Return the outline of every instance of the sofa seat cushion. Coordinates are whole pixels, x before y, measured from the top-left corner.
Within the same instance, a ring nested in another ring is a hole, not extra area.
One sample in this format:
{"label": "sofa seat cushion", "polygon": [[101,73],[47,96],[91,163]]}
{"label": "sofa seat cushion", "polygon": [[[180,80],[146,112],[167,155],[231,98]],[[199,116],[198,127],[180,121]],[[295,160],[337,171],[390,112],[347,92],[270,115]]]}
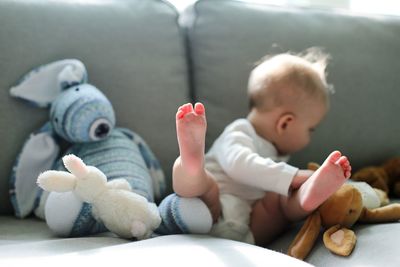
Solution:
{"label": "sofa seat cushion", "polygon": [[132,242],[109,235],[81,238],[55,238],[46,228],[45,223],[29,219],[21,221],[15,219],[2,217],[0,221],[0,225],[7,224],[10,230],[7,235],[2,231],[1,239],[5,238],[7,242],[0,242],[0,266],[7,266],[35,266],[40,263],[40,266],[54,266],[60,264],[72,266],[90,266],[94,263],[101,263],[102,266],[120,263],[131,263],[137,266],[180,266],[184,267],[191,266],[211,266],[215,267],[222,266],[280,266],[285,267],[312,266],[306,263],[277,252],[252,245],[224,239],[216,238],[204,235],[178,235],[162,236],[136,242]]}
{"label": "sofa seat cushion", "polygon": [[[333,267],[339,266],[343,267],[364,266],[400,266],[400,260],[398,247],[398,243],[400,235],[400,223],[396,222],[394,223],[372,224],[356,224],[352,229],[356,235],[357,239],[356,245],[353,251],[348,257],[344,257],[333,254],[325,248],[322,239],[322,231],[309,255],[305,260],[311,264],[316,266]],[[300,223],[268,247],[269,248],[279,252],[286,253],[291,243],[300,229],[301,225]]]}
{"label": "sofa seat cushion", "polygon": [[76,252],[80,252],[92,249],[97,249],[130,242],[127,240],[119,238],[109,232],[94,236],[79,238],[60,238],[55,236],[50,230],[44,221],[41,221],[35,218],[30,218],[21,220],[8,216],[0,216],[0,258],[8,258],[13,259],[23,257],[36,257],[54,255]]}

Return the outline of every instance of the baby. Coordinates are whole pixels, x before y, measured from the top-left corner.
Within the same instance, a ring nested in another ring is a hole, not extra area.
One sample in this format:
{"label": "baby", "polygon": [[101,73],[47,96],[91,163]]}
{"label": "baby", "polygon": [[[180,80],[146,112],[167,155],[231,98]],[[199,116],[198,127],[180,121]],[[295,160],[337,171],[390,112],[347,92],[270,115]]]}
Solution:
{"label": "baby", "polygon": [[332,152],[317,171],[301,170],[286,163],[289,155],[306,147],[310,141],[312,133],[324,117],[329,107],[330,88],[326,82],[325,72],[328,56],[320,51],[309,50],[301,55],[281,54],[265,59],[252,70],[247,87],[250,101],[250,110],[246,118],[237,119],[225,128],[224,132],[218,137],[207,154],[205,154],[205,140],[206,126],[205,107],[200,103],[182,105],[178,110],[176,116],[177,134],[180,152],[173,169],[173,190],[181,197],[198,197],[204,201],[211,213],[214,223],[211,233],[217,236],[263,245],[271,241],[291,223],[300,220],[313,211],[330,196],[350,177],[351,167],[348,159],[338,151]]}

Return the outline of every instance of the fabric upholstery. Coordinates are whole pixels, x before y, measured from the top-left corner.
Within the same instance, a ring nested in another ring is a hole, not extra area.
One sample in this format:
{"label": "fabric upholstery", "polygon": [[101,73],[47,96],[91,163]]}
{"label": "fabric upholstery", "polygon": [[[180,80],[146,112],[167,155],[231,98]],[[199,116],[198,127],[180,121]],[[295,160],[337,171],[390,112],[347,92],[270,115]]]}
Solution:
{"label": "fabric upholstery", "polygon": [[1,53],[0,68],[1,77],[0,82],[0,136],[2,151],[0,155],[0,214],[11,213],[11,207],[8,194],[8,180],[12,164],[29,133],[39,129],[48,118],[48,110],[31,107],[20,101],[10,98],[8,90],[28,71],[34,67],[56,60],[73,57],[81,60],[87,66],[90,82],[101,90],[110,99],[116,112],[117,126],[129,128],[143,136],[165,169],[165,173],[170,177],[170,169],[177,155],[177,150],[174,117],[178,104],[188,102],[188,82],[185,52],[182,35],[178,26],[178,14],[174,8],[166,2],[154,0],[107,1],[76,1],[72,0],[50,1],[6,0],[0,2],[0,49]]}
{"label": "fabric upholstery", "polygon": [[317,128],[310,146],[304,151],[293,156],[291,163],[304,169],[309,161],[321,162],[333,149],[338,149],[349,156],[354,169],[370,164],[377,164],[400,153],[400,142],[398,136],[400,125],[397,121],[400,108],[398,97],[398,86],[400,79],[397,71],[400,67],[398,57],[400,42],[400,18],[385,16],[365,16],[337,11],[330,12],[314,9],[276,7],[263,4],[234,0],[200,0],[192,8],[187,11],[182,20],[186,26],[191,54],[193,82],[196,100],[203,102],[207,108],[208,120],[208,137],[207,141],[208,147],[227,124],[236,118],[246,116],[247,112],[246,90],[248,75],[257,60],[265,55],[290,51],[299,52],[311,46],[322,46],[332,57],[328,70],[328,82],[334,85],[336,92],[331,98],[331,109],[325,121]]}

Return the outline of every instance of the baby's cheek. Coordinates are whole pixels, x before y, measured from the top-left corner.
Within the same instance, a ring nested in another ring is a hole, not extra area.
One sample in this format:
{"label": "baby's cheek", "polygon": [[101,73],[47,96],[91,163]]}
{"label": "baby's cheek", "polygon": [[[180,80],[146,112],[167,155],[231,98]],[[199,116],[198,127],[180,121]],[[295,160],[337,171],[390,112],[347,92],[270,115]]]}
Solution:
{"label": "baby's cheek", "polygon": [[305,148],[309,144],[311,140],[310,136],[305,136],[301,141],[299,140],[300,141],[299,144],[299,149],[301,149]]}

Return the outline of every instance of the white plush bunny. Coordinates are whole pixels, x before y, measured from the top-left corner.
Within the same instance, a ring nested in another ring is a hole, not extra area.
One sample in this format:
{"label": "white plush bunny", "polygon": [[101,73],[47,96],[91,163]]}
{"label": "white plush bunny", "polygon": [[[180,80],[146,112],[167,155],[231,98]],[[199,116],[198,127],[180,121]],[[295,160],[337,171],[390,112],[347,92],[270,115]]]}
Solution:
{"label": "white plush bunny", "polygon": [[85,202],[92,204],[93,210],[93,214],[101,220],[108,229],[121,237],[143,239],[148,238],[160,224],[161,220],[156,205],[147,201],[144,197],[132,192],[131,187],[127,181],[123,179],[117,179],[107,182],[107,179],[103,172],[92,166],[86,166],[84,162],[77,156],[71,154],[63,157],[63,163],[69,172],[49,170],[40,174],[37,180],[38,185],[46,191],[55,192],[67,192],[72,191]]}

